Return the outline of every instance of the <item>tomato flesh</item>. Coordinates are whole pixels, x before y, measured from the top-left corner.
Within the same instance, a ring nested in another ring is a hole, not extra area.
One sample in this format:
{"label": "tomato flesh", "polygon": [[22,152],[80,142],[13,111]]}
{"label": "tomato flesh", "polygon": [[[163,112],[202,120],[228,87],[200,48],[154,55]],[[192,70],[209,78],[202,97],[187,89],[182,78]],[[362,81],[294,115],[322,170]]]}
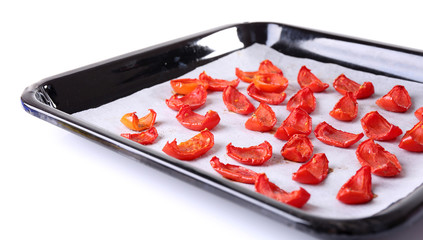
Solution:
{"label": "tomato flesh", "polygon": [[216,126],[217,126],[220,121],[220,118],[217,112],[210,110],[207,112],[205,116],[196,113],[192,111],[190,107],[187,105],[183,105],[180,109],[176,117],[177,120],[185,127],[191,130],[197,131],[201,131],[205,129],[211,130],[212,129]]}
{"label": "tomato flesh", "polygon": [[281,155],[285,158],[284,159],[292,161],[301,163],[305,162],[312,156],[313,152],[313,145],[309,138],[305,135],[301,134],[294,134],[283,147],[281,151]]}
{"label": "tomato flesh", "polygon": [[253,83],[255,87],[262,91],[267,92],[276,92],[278,93],[284,91],[288,86],[288,81],[282,74],[266,73],[259,73],[254,76]]}
{"label": "tomato flesh", "polygon": [[229,143],[226,147],[228,156],[239,162],[243,164],[256,166],[264,164],[267,161],[272,157],[272,147],[269,142],[265,141],[264,142],[256,146],[244,147],[246,148],[240,147],[236,147],[231,144],[233,143]]}
{"label": "tomato flesh", "polygon": [[208,88],[206,89],[213,91],[223,91],[225,87],[229,86],[237,87],[240,81],[239,79],[236,79],[232,81],[225,80],[221,79],[217,79],[213,78],[205,73],[206,72],[202,72],[199,76],[199,80],[202,81],[207,82],[208,86]]}
{"label": "tomato flesh", "polygon": [[352,176],[340,189],[337,195],[337,199],[342,202],[346,204],[361,204],[366,203],[370,201],[374,198],[371,188],[372,182],[371,175],[371,171],[369,166],[364,166],[358,170],[355,175]]}
{"label": "tomato flesh", "polygon": [[346,95],[341,98],[335,105],[333,109],[329,114],[334,118],[341,121],[350,121],[354,120],[357,116],[358,112],[358,104],[355,98],[351,92],[347,92]]}
{"label": "tomato flesh", "polygon": [[156,118],[157,114],[156,113],[153,109],[149,109],[150,112],[142,118],[138,118],[135,112],[131,113],[128,113],[123,116],[120,121],[128,128],[131,130],[136,131],[142,131],[150,128],[154,125]]}
{"label": "tomato flesh", "polygon": [[286,97],[286,93],[284,92],[273,92],[275,93],[269,92],[265,92],[260,90],[252,83],[248,86],[247,91],[248,95],[254,99],[260,102],[272,105],[278,105],[282,103],[285,99]]}
{"label": "tomato flesh", "polygon": [[207,96],[207,90],[201,85],[196,87],[193,91],[185,95],[186,96],[179,97],[177,93],[170,98],[165,100],[168,107],[176,111],[180,111],[178,110],[184,105],[188,105],[193,110],[200,108],[206,102]]}
{"label": "tomato flesh", "polygon": [[185,95],[191,92],[195,89],[200,85],[201,85],[206,89],[208,88],[208,84],[207,81],[205,81],[198,79],[187,78],[183,79],[175,79],[170,81],[171,86],[173,90],[176,94],[180,94]]}
{"label": "tomato flesh", "polygon": [[362,99],[367,98],[374,94],[374,87],[372,83],[370,82],[365,82],[361,85],[350,79],[343,74],[342,74],[336,78],[333,83],[333,87],[336,88],[334,89],[343,95],[346,95],[347,92],[352,92],[355,98],[358,99]]}
{"label": "tomato flesh", "polygon": [[267,59],[263,61],[260,64],[259,68],[259,72],[269,73],[274,74],[278,74],[283,75],[283,74],[282,70],[273,64],[270,60]]}
{"label": "tomato flesh", "polygon": [[375,143],[373,139],[369,139],[363,142],[357,147],[356,154],[357,158],[362,166],[368,166],[371,168],[371,172],[376,175],[383,177],[392,177],[398,175],[401,171],[401,166],[398,160],[394,154],[390,153],[384,149],[381,145]]}
{"label": "tomato flesh", "polygon": [[313,156],[311,160],[304,164],[300,166],[300,168],[293,174],[292,179],[298,182],[305,184],[313,184],[313,185],[321,183],[327,177],[329,170],[328,166],[329,162],[325,154],[323,153],[318,153]]}
{"label": "tomato flesh", "polygon": [[280,188],[275,184],[269,181],[266,175],[263,173],[258,176],[256,183],[255,184],[255,188],[257,192],[283,203],[299,208],[303,207],[306,204],[310,197],[310,194],[304,189],[300,187],[300,189],[289,193]]}
{"label": "tomato flesh", "polygon": [[287,109],[288,111],[292,111],[297,108],[301,108],[309,114],[315,110],[316,104],[316,99],[311,89],[307,87],[300,89],[297,93],[288,100],[287,105]]}
{"label": "tomato flesh", "polygon": [[303,134],[307,136],[311,133],[312,129],[312,119],[308,114],[307,112],[300,108],[295,108],[290,114],[282,123],[280,127],[277,130],[274,136],[279,139],[283,140],[287,140],[295,134]]}
{"label": "tomato flesh", "polygon": [[266,132],[272,130],[273,126],[275,125],[277,121],[276,116],[274,112],[271,107],[264,103],[260,103],[259,107],[257,108],[250,118],[246,121],[245,126],[248,129],[253,131]]}
{"label": "tomato flesh", "polygon": [[307,87],[311,89],[314,92],[321,92],[325,90],[325,89],[329,87],[329,84],[323,82],[312,73],[310,72],[312,71],[305,66],[302,66],[299,72],[297,77],[297,81],[299,84],[301,88]]}
{"label": "tomato flesh", "polygon": [[378,106],[388,111],[395,112],[406,112],[411,106],[412,102],[408,92],[403,85],[396,85],[385,95],[377,100],[376,103]]}
{"label": "tomato flesh", "polygon": [[228,109],[228,110],[236,113],[245,115],[249,114],[255,110],[255,108],[245,95],[240,92],[235,88],[232,86],[227,86],[224,90],[222,95],[224,103]]}
{"label": "tomato flesh", "polygon": [[361,120],[361,124],[363,129],[366,136],[372,139],[382,141],[395,139],[397,137],[402,134],[402,130],[397,126],[390,123],[381,115],[377,111],[373,111],[366,114]]}
{"label": "tomato flesh", "polygon": [[346,148],[352,145],[360,140],[364,135],[363,133],[357,134],[346,132],[336,129],[327,123],[326,122],[322,122],[317,125],[314,131],[314,133],[317,139],[326,144],[338,147],[345,148]]}
{"label": "tomato flesh", "polygon": [[413,152],[423,152],[423,121],[420,121],[410,130],[406,132],[400,142],[399,147],[405,150]]}
{"label": "tomato flesh", "polygon": [[420,108],[416,110],[414,114],[419,121],[423,121],[423,107],[420,107]]}
{"label": "tomato flesh", "polygon": [[121,136],[136,142],[141,144],[144,145],[148,145],[154,143],[155,139],[158,137],[158,133],[155,127],[152,127],[146,131],[138,133],[132,133],[134,134],[129,133],[125,133],[121,134]]}
{"label": "tomato flesh", "polygon": [[196,135],[190,139],[184,142],[177,144],[176,139],[171,142],[167,142],[165,146],[163,147],[162,151],[168,155],[181,160],[193,160],[201,156],[210,150],[214,145],[214,135],[208,130],[204,130]]}
{"label": "tomato flesh", "polygon": [[259,174],[251,170],[238,165],[226,164],[222,163],[215,155],[210,161],[210,164],[215,171],[216,171],[224,177],[231,180],[243,183],[250,184],[254,184]]}

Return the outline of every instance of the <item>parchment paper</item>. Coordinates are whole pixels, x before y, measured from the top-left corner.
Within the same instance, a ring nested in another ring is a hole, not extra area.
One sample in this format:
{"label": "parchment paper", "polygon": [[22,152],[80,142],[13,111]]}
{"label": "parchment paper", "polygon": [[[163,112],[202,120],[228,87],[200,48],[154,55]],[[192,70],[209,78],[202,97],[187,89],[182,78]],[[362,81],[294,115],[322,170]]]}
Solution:
{"label": "parchment paper", "polygon": [[[325,153],[329,161],[329,167],[333,170],[323,182],[317,186],[301,184],[291,180],[292,174],[297,171],[301,164],[284,160],[279,151],[286,142],[275,138],[273,132],[261,133],[248,130],[243,126],[248,117],[228,111],[223,103],[221,92],[209,92],[206,104],[195,112],[203,115],[210,109],[218,112],[221,118],[219,125],[212,131],[215,137],[215,146],[202,157],[187,163],[221,177],[210,167],[209,160],[214,156],[220,157],[221,162],[242,165],[226,155],[226,146],[230,141],[234,146],[245,147],[261,144],[266,139],[273,147],[273,156],[264,166],[244,166],[257,172],[265,172],[270,180],[286,191],[296,190],[301,186],[311,194],[310,201],[302,208],[306,212],[320,217],[341,218],[360,218],[370,216],[382,210],[410,193],[423,182],[423,153],[411,153],[399,148],[398,144],[402,135],[393,141],[377,142],[399,159],[403,169],[399,176],[391,178],[384,178],[372,175],[373,191],[377,196],[370,203],[359,205],[346,205],[336,200],[336,195],[340,188],[361,166],[356,158],[355,151],[359,143],[367,139],[367,136],[349,148],[345,149],[326,145],[316,139],[313,133],[309,136],[314,146],[314,153]],[[270,105],[276,114],[278,121],[274,128],[276,130],[289,113],[286,109],[286,103],[300,88],[296,80],[299,69],[305,65],[324,82],[331,86],[322,93],[315,93],[317,104],[316,110],[310,114],[313,122],[313,130],[318,123],[325,121],[338,129],[354,133],[363,132],[360,120],[367,112],[376,110],[390,122],[400,127],[404,133],[418,123],[413,114],[418,107],[423,106],[423,84],[400,80],[353,70],[332,64],[323,63],[308,59],[287,56],[263,45],[256,44],[198,68],[182,77],[196,78],[203,70],[212,77],[230,80],[236,79],[235,72],[236,66],[245,71],[256,71],[261,61],[268,59],[281,68],[285,76],[289,81],[289,86],[286,91],[287,97],[283,104],[276,106]],[[131,132],[120,122],[120,118],[126,113],[135,111],[141,117],[148,113],[148,109],[152,108],[158,113],[156,127],[160,135],[155,143],[149,147],[160,152],[166,142],[176,138],[178,142],[186,141],[198,133],[182,127],[175,118],[177,113],[166,106],[165,101],[173,94],[169,83],[165,82],[96,108],[76,113],[75,117],[96,125],[116,134]],[[358,116],[354,121],[346,123],[332,118],[329,114],[335,104],[342,96],[332,88],[332,81],[342,73],[360,84],[366,81],[372,81],[375,87],[375,93],[371,98],[358,100],[359,107]],[[409,92],[413,102],[412,107],[405,113],[392,113],[379,108],[375,103],[376,99],[384,95],[396,84],[404,85]],[[247,83],[241,82],[238,89],[247,96],[257,108],[259,103],[246,94]],[[238,184],[254,191],[254,185]]]}

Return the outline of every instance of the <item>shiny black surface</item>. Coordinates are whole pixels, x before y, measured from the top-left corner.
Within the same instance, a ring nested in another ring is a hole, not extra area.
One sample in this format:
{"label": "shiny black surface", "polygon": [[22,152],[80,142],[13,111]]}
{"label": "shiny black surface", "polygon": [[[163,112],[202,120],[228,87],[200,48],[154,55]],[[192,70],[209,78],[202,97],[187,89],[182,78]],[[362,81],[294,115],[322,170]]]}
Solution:
{"label": "shiny black surface", "polygon": [[97,127],[74,118],[70,114],[90,108],[96,107],[140,90],[171,79],[190,71],[197,67],[255,43],[265,44],[284,54],[313,59],[323,62],[337,64],[354,69],[376,74],[395,77],[408,81],[423,82],[423,68],[419,67],[423,61],[423,52],[391,46],[275,23],[245,23],[221,27],[130,53],[88,66],[45,79],[26,88],[21,98],[25,110],[33,115],[65,129],[98,142],[114,150],[130,156],[201,187],[222,195],[302,230],[334,238],[369,235],[383,232],[420,217],[423,198],[423,191],[420,187],[408,196],[372,217],[355,220],[326,219],[312,216],[299,209],[293,208],[241,188],[165,156],[151,152],[148,148],[123,139]]}

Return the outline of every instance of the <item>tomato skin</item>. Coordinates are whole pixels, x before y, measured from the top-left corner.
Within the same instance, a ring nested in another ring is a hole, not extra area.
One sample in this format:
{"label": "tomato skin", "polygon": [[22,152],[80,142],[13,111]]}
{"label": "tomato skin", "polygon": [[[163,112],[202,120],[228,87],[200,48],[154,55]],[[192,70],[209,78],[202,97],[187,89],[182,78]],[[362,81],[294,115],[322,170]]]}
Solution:
{"label": "tomato skin", "polygon": [[149,109],[150,113],[141,118],[138,118],[135,112],[131,113],[128,113],[123,116],[120,121],[128,128],[131,130],[136,131],[143,131],[143,130],[151,128],[154,124],[156,119],[157,114],[153,109]]}
{"label": "tomato skin", "polygon": [[312,156],[313,152],[313,145],[309,138],[305,135],[301,134],[294,134],[283,147],[281,151],[281,155],[285,158],[284,159],[296,162],[303,163],[305,162]]}
{"label": "tomato skin", "polygon": [[170,98],[165,100],[168,107],[176,111],[180,111],[178,110],[184,105],[189,105],[193,111],[194,110],[200,108],[206,101],[207,97],[207,93],[206,89],[202,86],[200,85],[191,92],[182,97],[178,98],[177,94],[174,95]]}
{"label": "tomato skin", "polygon": [[255,108],[245,95],[240,92],[235,88],[232,86],[227,86],[223,91],[222,95],[224,103],[230,112],[231,111],[240,114],[247,115],[251,113],[255,110]]}
{"label": "tomato skin", "polygon": [[370,82],[365,82],[361,85],[350,79],[343,74],[342,74],[336,78],[333,83],[333,87],[336,88],[334,89],[343,95],[346,95],[347,92],[352,92],[355,98],[358,99],[362,99],[367,98],[374,94],[374,87],[372,83]]}
{"label": "tomato skin", "polygon": [[341,98],[335,105],[333,109],[329,114],[334,118],[341,121],[350,121],[354,120],[357,116],[358,112],[358,104],[355,98],[351,92],[347,92],[346,95]]}
{"label": "tomato skin", "polygon": [[241,70],[238,68],[236,68],[235,71],[236,76],[242,81],[248,83],[252,83],[255,75],[259,72],[258,71],[254,72],[245,72]]}
{"label": "tomato skin", "polygon": [[177,120],[185,127],[191,130],[197,131],[201,131],[205,129],[211,130],[212,129],[220,122],[220,118],[217,112],[210,110],[207,112],[205,116],[203,116],[192,111],[190,107],[187,105],[183,105],[180,109],[176,117]]}
{"label": "tomato skin", "polygon": [[262,91],[267,92],[278,92],[276,93],[283,92],[288,86],[288,80],[281,74],[268,73],[264,73],[258,72],[254,77],[253,82],[256,88],[257,88]]}
{"label": "tomato skin", "polygon": [[272,146],[266,141],[264,141],[264,142],[256,146],[245,147],[245,148],[233,146],[230,142],[226,147],[228,156],[241,163],[247,165],[256,166],[264,164],[267,161],[272,157]]}
{"label": "tomato skin", "polygon": [[158,136],[158,133],[155,127],[151,127],[151,128],[143,132],[131,134],[132,133],[125,133],[121,134],[121,136],[136,142],[141,144],[144,145],[149,145],[153,143]]}
{"label": "tomato skin", "polygon": [[208,82],[200,79],[184,78],[186,79],[175,79],[170,81],[170,84],[173,90],[176,94],[180,94],[184,95],[188,94],[198,87],[200,85],[202,85],[206,90],[208,87]]}
{"label": "tomato skin", "polygon": [[329,84],[323,82],[312,73],[310,72],[312,71],[305,66],[302,66],[299,72],[297,77],[297,81],[301,88],[307,87],[311,89],[314,92],[321,92],[325,90],[325,89],[329,87]]}
{"label": "tomato skin", "polygon": [[288,111],[292,111],[297,108],[301,108],[309,114],[315,110],[316,104],[316,99],[311,89],[307,87],[300,89],[297,93],[288,100],[287,105],[287,109]]}
{"label": "tomato skin", "polygon": [[255,183],[255,188],[257,192],[283,203],[299,208],[303,207],[306,204],[310,197],[310,194],[304,189],[300,187],[300,189],[289,193],[283,190],[273,183],[267,178],[266,174],[263,173],[258,175],[258,177]]}
{"label": "tomato skin", "polygon": [[300,168],[296,171],[298,172],[293,173],[292,179],[295,181],[305,184],[310,184],[315,185],[321,183],[327,177],[329,170],[328,166],[329,162],[325,154],[323,153],[318,153],[313,156],[311,160],[304,164],[300,166]]}
{"label": "tomato skin", "polygon": [[259,68],[259,72],[269,73],[274,74],[278,74],[283,75],[283,73],[281,69],[280,69],[271,62],[271,61],[267,59],[263,61],[260,64]]}
{"label": "tomato skin", "polygon": [[423,121],[420,121],[410,130],[406,132],[400,142],[399,147],[405,150],[413,152],[423,152]]}
{"label": "tomato skin", "polygon": [[254,99],[262,103],[264,103],[272,105],[278,105],[282,103],[285,99],[286,97],[286,93],[284,92],[276,93],[266,92],[262,91],[255,87],[256,86],[252,83],[248,86],[247,91],[248,95]]}
{"label": "tomato skin", "polygon": [[207,82],[208,86],[208,88],[206,89],[213,91],[223,91],[226,86],[230,85],[236,88],[238,85],[240,81],[239,79],[236,79],[232,81],[229,81],[221,79],[216,79],[211,77],[204,72],[202,72],[199,76],[199,80],[202,81]]}
{"label": "tomato skin", "polygon": [[399,113],[405,112],[410,108],[412,104],[411,99],[408,92],[403,85],[396,85],[385,95],[377,100],[376,103],[379,107],[388,111],[395,112],[401,112]]}
{"label": "tomato skin", "polygon": [[342,202],[346,204],[362,204],[366,203],[370,201],[374,198],[371,188],[372,182],[371,175],[371,171],[369,166],[364,166],[358,170],[355,175],[350,178],[340,189],[337,195],[337,199]]}
{"label": "tomato skin", "polygon": [[361,124],[365,134],[368,137],[375,140],[383,141],[395,139],[397,137],[402,134],[402,130],[397,126],[390,123],[381,115],[377,111],[373,111],[366,114],[361,120]]}
{"label": "tomato skin", "polygon": [[277,130],[274,136],[279,139],[283,140],[287,140],[295,134],[303,134],[307,136],[311,133],[312,129],[312,119],[308,114],[307,112],[300,108],[295,108],[290,114],[282,123],[280,127]]}
{"label": "tomato skin", "polygon": [[423,121],[423,107],[420,107],[420,108],[416,110],[414,114],[419,121]]}
{"label": "tomato skin", "polygon": [[250,184],[254,184],[259,174],[249,169],[240,166],[229,164],[225,164],[219,161],[221,160],[215,156],[210,160],[210,164],[215,171],[216,171],[224,177],[231,180],[243,183]]}
{"label": "tomato skin", "polygon": [[180,160],[184,160],[188,161],[193,160],[201,156],[210,150],[214,145],[214,135],[208,130],[204,130],[188,140],[177,145],[176,139],[171,142],[167,142],[165,146],[163,147],[162,151],[166,153],[167,155],[171,156]]}
{"label": "tomato skin", "polygon": [[246,121],[245,126],[248,129],[253,131],[266,132],[272,130],[277,121],[276,115],[275,114],[271,107],[264,103],[260,103],[259,107],[257,108],[250,118]]}
{"label": "tomato skin", "polygon": [[314,133],[317,139],[326,144],[338,147],[345,148],[346,148],[352,145],[360,140],[364,135],[363,133],[357,134],[346,132],[333,128],[332,126],[325,122],[320,122],[316,127],[314,131]]}
{"label": "tomato skin", "polygon": [[390,153],[384,149],[381,145],[375,143],[373,139],[369,139],[362,142],[358,147],[356,151],[356,155],[358,160],[362,166],[368,166],[371,168],[371,172],[376,175],[383,177],[392,177],[400,174],[402,169],[400,164],[398,160],[394,154]]}

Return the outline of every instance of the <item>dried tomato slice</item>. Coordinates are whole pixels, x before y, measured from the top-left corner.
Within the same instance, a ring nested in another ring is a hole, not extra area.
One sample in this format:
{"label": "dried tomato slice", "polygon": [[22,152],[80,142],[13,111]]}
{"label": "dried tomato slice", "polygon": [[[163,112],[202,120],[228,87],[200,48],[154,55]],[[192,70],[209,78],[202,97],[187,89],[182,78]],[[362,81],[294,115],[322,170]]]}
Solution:
{"label": "dried tomato slice", "polygon": [[228,156],[229,156],[235,160],[243,164],[256,166],[264,164],[267,161],[272,157],[272,147],[269,142],[265,141],[264,142],[256,146],[245,147],[245,148],[233,146],[230,142],[226,147]]}
{"label": "dried tomato slice", "polygon": [[243,183],[250,184],[254,184],[259,174],[251,170],[238,165],[226,164],[222,163],[215,155],[210,161],[212,168],[224,177],[231,180]]}
{"label": "dried tomato slice", "polygon": [[235,73],[238,78],[243,81],[248,83],[252,83],[255,77],[259,74],[275,74],[283,76],[283,74],[282,70],[275,66],[271,61],[266,59],[260,63],[259,69],[258,71],[248,72],[243,71],[238,68],[236,68]]}
{"label": "dried tomato slice", "polygon": [[274,93],[261,91],[252,83],[248,86],[247,91],[248,95],[254,99],[260,102],[272,105],[278,105],[282,103],[285,99],[286,97],[286,93],[284,92]]}
{"label": "dried tomato slice", "polygon": [[313,145],[309,138],[305,135],[301,134],[294,134],[283,147],[281,151],[281,155],[287,160],[288,160],[301,163],[305,162],[312,156],[313,152]]}
{"label": "dried tomato slice", "polygon": [[228,109],[230,111],[241,114],[245,115],[249,114],[255,110],[255,108],[248,99],[247,97],[232,86],[228,86],[224,89],[223,94],[223,99],[224,103]]}
{"label": "dried tomato slice", "polygon": [[214,145],[214,135],[208,130],[204,130],[196,135],[190,139],[184,142],[177,144],[176,139],[169,143],[168,141],[161,151],[165,152],[168,155],[176,158],[182,160],[192,160],[197,158],[201,156],[211,149]]}
{"label": "dried tomato slice", "polygon": [[287,111],[291,111],[297,108],[301,108],[307,112],[309,114],[315,110],[316,104],[316,99],[311,89],[307,87],[300,89],[297,93],[288,100],[287,105]]}
{"label": "dried tomato slice", "polygon": [[171,97],[172,98],[166,99],[166,103],[168,107],[176,111],[180,111],[178,110],[184,105],[189,105],[192,110],[194,110],[202,106],[206,102],[207,96],[207,90],[201,85],[196,87],[193,91],[189,93],[184,96],[180,97],[176,94]]}
{"label": "dried tomato slice", "polygon": [[314,92],[321,92],[325,90],[325,89],[329,87],[329,84],[323,82],[312,73],[310,72],[312,71],[305,66],[302,66],[298,74],[297,80],[301,88],[307,87],[311,89]]}
{"label": "dried tomato slice", "polygon": [[415,152],[423,152],[423,121],[420,121],[410,130],[406,132],[400,142],[399,147],[408,151]]}
{"label": "dried tomato slice", "polygon": [[282,74],[266,73],[259,73],[257,74],[256,74],[253,80],[255,87],[262,91],[267,92],[283,92],[288,86],[288,81]]}
{"label": "dried tomato slice", "polygon": [[311,133],[312,129],[312,119],[308,114],[307,112],[300,108],[295,108],[290,114],[282,123],[280,127],[276,130],[275,137],[282,140],[289,140],[289,138],[295,134],[303,134],[307,136]]}
{"label": "dried tomato slice", "polygon": [[390,123],[381,115],[377,111],[373,111],[366,114],[361,120],[361,124],[363,129],[366,136],[372,139],[381,141],[394,139],[402,134],[402,130],[397,126]]}
{"label": "dried tomato slice", "polygon": [[216,79],[211,77],[204,72],[202,72],[199,76],[199,80],[202,81],[207,82],[208,84],[208,88],[206,89],[213,91],[223,91],[225,87],[229,86],[237,87],[240,81],[239,79],[234,79],[236,80],[231,81],[220,79]]}
{"label": "dried tomato slice", "polygon": [[374,196],[371,189],[372,183],[371,175],[371,171],[369,166],[364,166],[358,170],[354,176],[353,176],[342,186],[337,195],[337,199],[342,202],[346,204],[361,204],[366,203],[372,200]]}
{"label": "dried tomato slice", "polygon": [[352,92],[355,98],[358,99],[362,99],[370,97],[374,92],[374,87],[372,83],[370,82],[365,82],[361,85],[350,79],[343,74],[342,74],[336,78],[333,83],[333,87],[336,88],[334,89],[343,95],[346,95],[347,92]]}
{"label": "dried tomato slice", "polygon": [[327,123],[326,122],[322,122],[317,125],[314,131],[314,133],[317,139],[318,139],[324,143],[330,145],[343,148],[346,148],[352,145],[360,140],[364,135],[363,133],[357,134],[355,134],[338,130],[333,127]]}
{"label": "dried tomato slice", "polygon": [[195,89],[198,87],[196,86],[202,85],[206,90],[208,87],[208,85],[207,81],[201,80],[199,79],[185,78],[183,79],[175,79],[170,81],[170,84],[173,90],[176,94],[180,94],[185,95],[191,92]]}
{"label": "dried tomato slice", "polygon": [[144,145],[148,145],[154,143],[154,142],[158,136],[158,133],[155,127],[151,127],[151,128],[143,132],[131,134],[132,133],[125,133],[121,134],[121,136],[136,142],[141,144]]}
{"label": "dried tomato slice", "polygon": [[210,130],[214,128],[220,121],[220,118],[217,112],[210,110],[207,112],[205,116],[203,116],[192,111],[190,107],[187,105],[183,105],[180,109],[176,117],[177,120],[185,127],[191,130],[198,131],[200,131],[206,129]]}
{"label": "dried tomato slice", "polygon": [[283,74],[282,70],[273,64],[270,60],[266,59],[260,63],[259,70],[261,72],[267,73],[278,74],[283,75]]}
{"label": "dried tomato slice", "polygon": [[383,177],[392,177],[398,175],[401,171],[401,166],[398,160],[395,155],[387,151],[380,145],[375,143],[373,139],[369,139],[362,142],[358,147],[356,151],[356,155],[358,160],[362,166],[368,166],[371,168],[371,172],[376,175]]}
{"label": "dried tomato slice", "polygon": [[276,116],[274,112],[271,107],[264,103],[260,103],[259,107],[257,108],[250,118],[246,121],[245,126],[248,129],[253,131],[266,132],[272,130],[273,126],[276,124],[277,120]]}
{"label": "dried tomato slice", "polygon": [[420,107],[420,108],[416,110],[414,114],[419,121],[423,121],[423,107]]}
{"label": "dried tomato slice", "polygon": [[404,86],[400,85],[396,85],[385,95],[377,100],[376,103],[378,106],[388,111],[397,112],[406,112],[411,106],[412,102],[407,90],[406,90]]}
{"label": "dried tomato slice", "polygon": [[358,104],[355,98],[351,92],[347,92],[346,95],[341,98],[335,105],[333,109],[329,114],[334,118],[341,121],[350,121],[354,120],[357,116],[358,112]]}
{"label": "dried tomato slice", "polygon": [[303,207],[306,204],[310,197],[310,194],[304,189],[300,187],[300,189],[289,193],[283,190],[273,183],[269,181],[266,175],[263,173],[258,175],[258,177],[255,183],[255,188],[257,192],[283,203],[299,208]]}
{"label": "dried tomato slice", "polygon": [[252,83],[255,76],[258,72],[259,71],[253,72],[245,72],[241,70],[238,68],[236,68],[235,73],[235,74],[238,78],[239,79],[244,82],[248,83]]}
{"label": "dried tomato slice", "polygon": [[125,126],[131,130],[136,131],[143,131],[143,130],[151,128],[155,122],[157,114],[156,113],[153,109],[149,109],[150,113],[141,118],[137,118],[136,112],[130,113],[125,114],[120,120]]}
{"label": "dried tomato slice", "polygon": [[292,179],[298,182],[305,184],[318,184],[324,180],[327,177],[329,170],[328,166],[329,162],[325,154],[323,153],[318,153],[313,156],[311,160],[304,164],[300,166],[300,168],[296,171],[298,172],[293,173]]}

